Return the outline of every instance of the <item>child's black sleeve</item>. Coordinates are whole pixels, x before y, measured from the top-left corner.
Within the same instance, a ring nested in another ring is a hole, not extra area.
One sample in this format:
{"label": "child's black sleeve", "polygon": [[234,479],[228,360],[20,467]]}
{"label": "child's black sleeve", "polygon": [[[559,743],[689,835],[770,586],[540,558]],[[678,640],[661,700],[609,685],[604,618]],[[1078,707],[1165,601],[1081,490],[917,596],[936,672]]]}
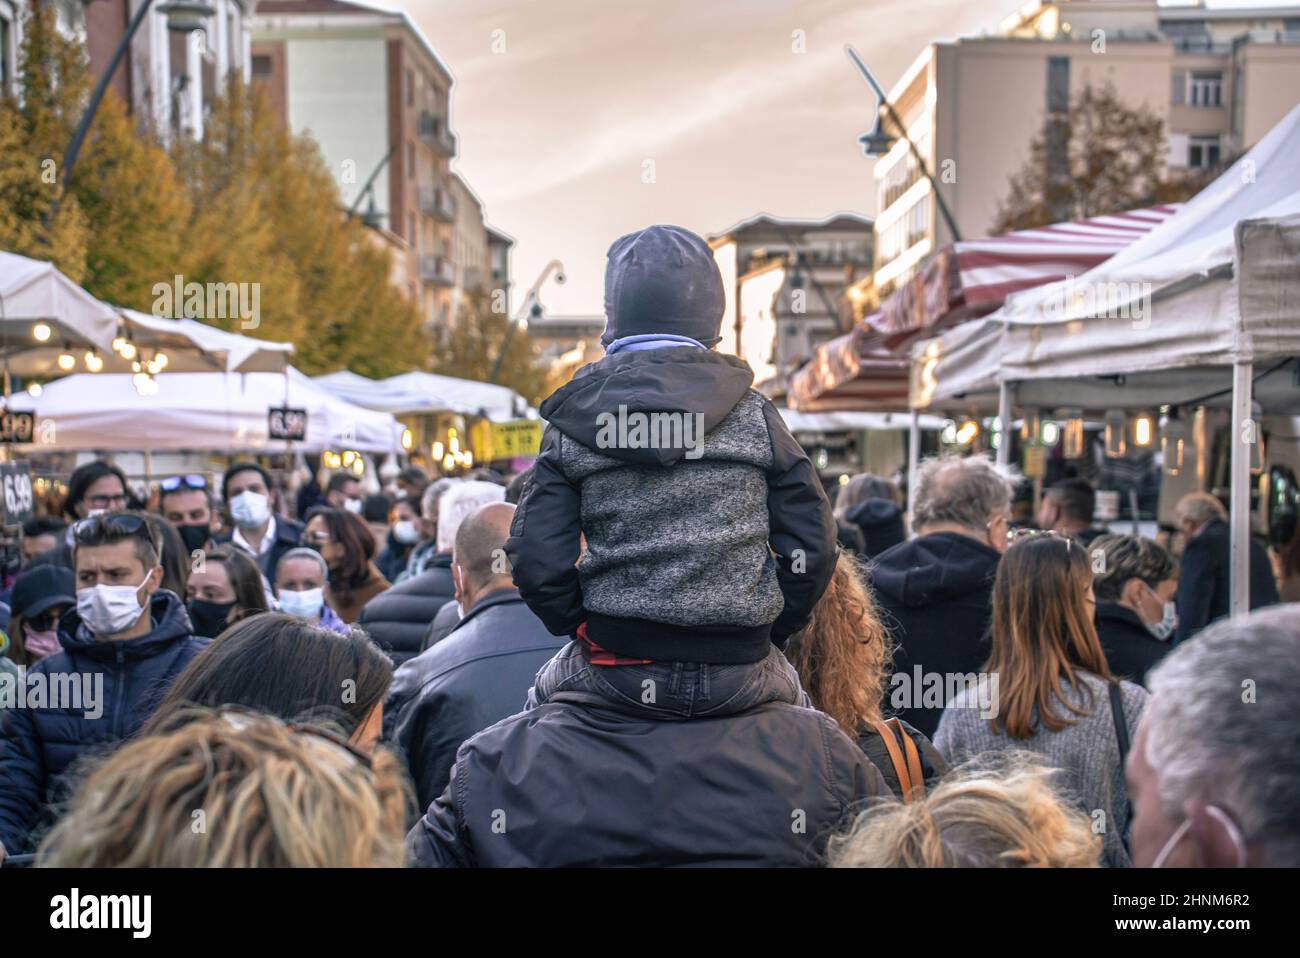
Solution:
{"label": "child's black sleeve", "polygon": [[830,505],[810,461],[789,431],[772,403],[764,403],[764,411],[773,450],[773,463],[768,475],[769,544],[776,556],[779,583],[784,599],[784,609],[772,627],[772,638],[777,644],[804,627],[829,583],[836,560],[836,526]]}
{"label": "child's black sleeve", "polygon": [[580,492],[564,474],[561,461],[561,434],[553,427],[547,427],[540,452],[517,508],[505,548],[515,583],[528,606],[554,635],[572,635],[586,616],[576,564],[580,554]]}

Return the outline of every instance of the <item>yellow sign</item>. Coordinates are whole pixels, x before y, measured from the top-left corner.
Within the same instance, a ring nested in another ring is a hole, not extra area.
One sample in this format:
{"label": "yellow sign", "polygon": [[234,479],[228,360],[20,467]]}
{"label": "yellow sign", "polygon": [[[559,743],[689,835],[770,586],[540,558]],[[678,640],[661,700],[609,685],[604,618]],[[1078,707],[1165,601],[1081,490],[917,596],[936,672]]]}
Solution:
{"label": "yellow sign", "polygon": [[1047,447],[1032,444],[1025,447],[1023,453],[1023,473],[1028,478],[1043,478],[1046,474],[1047,454]]}
{"label": "yellow sign", "polygon": [[543,424],[538,420],[520,419],[502,423],[490,423],[485,420],[476,423],[471,432],[476,457],[480,462],[484,462],[538,455],[543,431]]}

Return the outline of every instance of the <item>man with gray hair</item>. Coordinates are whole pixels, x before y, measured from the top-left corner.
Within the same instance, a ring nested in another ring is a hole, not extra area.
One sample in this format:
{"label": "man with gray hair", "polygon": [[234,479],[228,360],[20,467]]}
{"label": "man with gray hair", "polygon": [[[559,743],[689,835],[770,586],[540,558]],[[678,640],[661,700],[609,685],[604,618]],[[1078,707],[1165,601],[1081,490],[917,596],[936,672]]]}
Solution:
{"label": "man with gray hair", "polygon": [[992,587],[1000,556],[1006,547],[1010,507],[1017,479],[982,456],[948,456],[923,461],[916,477],[912,519],[914,537],[879,554],[868,568],[871,585],[894,639],[896,675],[885,705],[927,736],[934,737],[945,703],[924,689],[949,688],[948,676],[977,672],[988,658]]}
{"label": "man with gray hair", "polygon": [[[1210,493],[1194,492],[1182,496],[1175,508],[1175,517],[1184,538],[1180,577],[1176,600],[1179,623],[1174,641],[1184,642],[1209,624],[1228,615],[1230,598],[1230,534],[1227,509]],[[1249,544],[1249,608],[1253,610],[1278,603],[1279,597],[1268,554],[1262,545],[1252,539]]]}
{"label": "man with gray hair", "polygon": [[1140,867],[1300,867],[1300,823],[1296,797],[1300,792],[1300,671],[1300,605],[1292,604],[1213,624],[1191,641],[1177,648],[1148,676],[1151,694],[1128,759],[1127,780],[1133,811],[1130,845],[1134,864]]}

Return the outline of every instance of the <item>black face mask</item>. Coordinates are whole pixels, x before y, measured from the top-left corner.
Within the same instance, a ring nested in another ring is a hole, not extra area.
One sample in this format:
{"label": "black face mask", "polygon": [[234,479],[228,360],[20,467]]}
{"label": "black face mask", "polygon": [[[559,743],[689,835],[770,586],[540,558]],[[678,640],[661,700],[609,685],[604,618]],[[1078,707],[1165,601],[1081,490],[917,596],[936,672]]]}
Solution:
{"label": "black face mask", "polygon": [[205,522],[198,524],[179,524],[175,526],[188,552],[192,552],[203,549],[211,535],[209,527]]}
{"label": "black face mask", "polygon": [[192,599],[187,604],[195,636],[214,638],[227,628],[229,615],[237,603],[233,601],[228,603],[216,603],[199,599]]}

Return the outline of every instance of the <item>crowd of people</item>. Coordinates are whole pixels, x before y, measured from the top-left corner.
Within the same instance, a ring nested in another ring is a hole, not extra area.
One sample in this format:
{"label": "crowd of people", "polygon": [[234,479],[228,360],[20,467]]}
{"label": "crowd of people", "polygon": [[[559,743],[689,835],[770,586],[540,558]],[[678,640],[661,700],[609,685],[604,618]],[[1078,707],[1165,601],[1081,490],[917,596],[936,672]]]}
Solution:
{"label": "crowd of people", "polygon": [[[0,858],[66,866],[412,866],[711,865],[878,867],[1300,866],[1300,706],[1300,615],[1261,546],[1252,554],[1251,615],[1228,619],[1228,543],[1223,505],[1197,492],[1177,503],[1181,549],[1096,527],[1093,488],[1077,477],[1050,486],[1031,527],[1014,518],[1018,478],[980,455],[923,460],[906,504],[892,483],[864,474],[827,493],[813,467],[741,360],[716,352],[724,294],[708,244],[683,229],[656,226],[615,242],[607,266],[606,354],[542,404],[548,426],[536,464],[516,477],[485,470],[436,481],[409,467],[378,491],[349,472],[319,473],[292,496],[256,461],[235,461],[214,484],[201,474],[167,477],[142,502],[114,464],[92,460],[69,476],[61,517],[41,516],[24,527],[24,567],[0,597]],[[700,417],[702,432],[655,445],[605,431],[603,417],[631,409]]]}

